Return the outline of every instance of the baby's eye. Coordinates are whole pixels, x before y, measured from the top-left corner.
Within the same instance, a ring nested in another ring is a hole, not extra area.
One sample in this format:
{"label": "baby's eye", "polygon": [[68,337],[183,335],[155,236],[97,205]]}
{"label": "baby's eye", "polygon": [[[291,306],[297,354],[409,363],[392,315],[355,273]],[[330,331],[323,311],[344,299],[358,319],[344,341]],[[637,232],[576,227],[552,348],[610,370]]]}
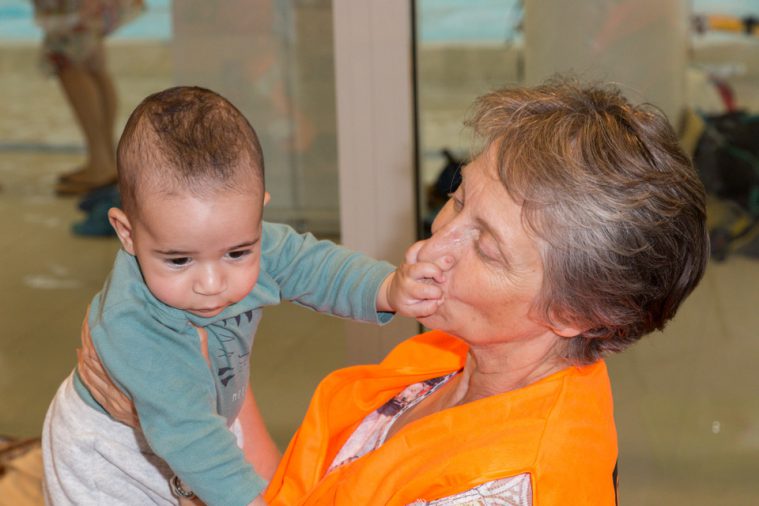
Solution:
{"label": "baby's eye", "polygon": [[189,264],[191,260],[189,257],[179,257],[175,258],[170,258],[166,260],[167,263],[174,267],[180,267],[185,266]]}
{"label": "baby's eye", "polygon": [[250,254],[251,252],[252,251],[245,249],[247,250],[238,250],[227,253],[230,258],[235,260],[240,259]]}

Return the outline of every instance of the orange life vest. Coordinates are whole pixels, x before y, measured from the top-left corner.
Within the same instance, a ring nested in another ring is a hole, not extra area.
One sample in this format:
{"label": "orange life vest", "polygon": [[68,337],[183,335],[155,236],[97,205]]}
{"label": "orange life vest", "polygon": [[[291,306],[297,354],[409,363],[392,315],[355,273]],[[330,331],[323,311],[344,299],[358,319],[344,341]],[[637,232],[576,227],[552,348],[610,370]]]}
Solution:
{"label": "orange life vest", "polygon": [[523,388],[444,410],[406,425],[377,449],[325,475],[334,457],[365,416],[377,409],[409,385],[461,369],[466,361],[467,345],[451,335],[436,331],[410,338],[394,349],[381,364],[346,368],[328,375],[317,388],[302,425],[294,437],[265,495],[269,505],[405,505],[419,499],[430,500],[455,494],[496,479],[530,472],[534,505],[615,505],[616,489],[613,476],[617,457],[617,443],[610,386],[605,364],[601,361],[586,367],[570,367]]}

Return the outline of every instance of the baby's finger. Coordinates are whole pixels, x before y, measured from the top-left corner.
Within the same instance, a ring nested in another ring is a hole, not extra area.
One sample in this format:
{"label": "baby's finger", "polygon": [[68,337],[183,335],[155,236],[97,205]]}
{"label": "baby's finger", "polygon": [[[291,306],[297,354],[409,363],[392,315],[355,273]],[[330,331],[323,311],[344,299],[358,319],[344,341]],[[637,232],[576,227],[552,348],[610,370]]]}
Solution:
{"label": "baby's finger", "polygon": [[442,298],[443,294],[442,289],[437,285],[425,283],[418,283],[409,289],[409,295],[417,301],[436,300]]}
{"label": "baby's finger", "polygon": [[408,275],[411,279],[418,280],[433,280],[438,283],[442,283],[445,279],[444,272],[436,264],[427,262],[422,262],[412,265],[408,265],[407,268]]}
{"label": "baby's finger", "polygon": [[407,250],[405,254],[405,262],[408,264],[416,264],[418,260],[418,254],[419,252],[426,242],[427,241],[418,241],[410,246]]}
{"label": "baby's finger", "polygon": [[409,312],[408,316],[415,318],[422,318],[427,317],[435,313],[440,304],[436,301],[423,301],[408,307]]}

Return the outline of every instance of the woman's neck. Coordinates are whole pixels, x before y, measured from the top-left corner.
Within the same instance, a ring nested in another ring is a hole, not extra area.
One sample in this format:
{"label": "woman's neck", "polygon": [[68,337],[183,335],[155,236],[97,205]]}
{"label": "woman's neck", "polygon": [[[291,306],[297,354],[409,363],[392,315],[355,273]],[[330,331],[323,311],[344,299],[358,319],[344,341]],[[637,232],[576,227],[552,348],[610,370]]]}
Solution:
{"label": "woman's neck", "polygon": [[558,336],[552,334],[526,343],[522,342],[493,345],[471,345],[465,366],[462,371],[418,404],[400,415],[388,431],[388,438],[408,424],[425,416],[450,408],[526,386],[569,366],[560,354],[562,341]]}
{"label": "woman's neck", "polygon": [[519,342],[490,345],[471,345],[466,363],[458,381],[449,393],[446,403],[451,407],[524,387],[568,367],[568,363],[561,356],[562,338],[552,334],[528,343]]}

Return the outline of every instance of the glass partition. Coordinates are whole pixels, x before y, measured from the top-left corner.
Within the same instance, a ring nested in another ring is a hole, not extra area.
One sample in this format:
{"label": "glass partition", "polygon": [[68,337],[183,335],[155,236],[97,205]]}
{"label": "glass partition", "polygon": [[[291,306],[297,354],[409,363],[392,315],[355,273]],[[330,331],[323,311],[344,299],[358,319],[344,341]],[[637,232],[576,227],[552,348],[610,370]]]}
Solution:
{"label": "glass partition", "polygon": [[415,4],[416,34],[416,65],[419,207],[421,235],[428,235],[431,222],[455,182],[456,168],[469,156],[470,140],[462,125],[468,108],[476,97],[496,87],[524,82],[522,25],[523,9],[519,0],[480,0],[472,2],[459,0],[417,0]]}
{"label": "glass partition", "polygon": [[264,212],[269,221],[288,222],[297,228],[321,234],[337,235],[339,231],[333,41],[332,36],[332,6],[329,0],[304,1],[238,0],[223,2],[208,2],[204,0],[187,0],[174,3],[174,57],[176,82],[198,84],[217,90],[232,100],[248,118],[260,136],[266,160],[266,182],[273,199]]}

